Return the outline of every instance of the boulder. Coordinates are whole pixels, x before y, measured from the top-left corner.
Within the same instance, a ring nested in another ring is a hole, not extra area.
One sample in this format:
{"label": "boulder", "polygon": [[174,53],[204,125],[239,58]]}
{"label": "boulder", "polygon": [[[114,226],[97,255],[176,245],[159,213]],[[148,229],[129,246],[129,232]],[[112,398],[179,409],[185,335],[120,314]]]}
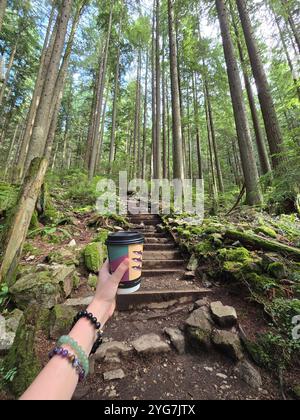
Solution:
{"label": "boulder", "polygon": [[78,311],[84,309],[86,309],[87,305],[88,307],[92,301],[94,297],[95,296],[87,296],[89,297],[75,298],[69,299],[64,302],[65,305],[72,307]]}
{"label": "boulder", "polygon": [[210,338],[212,330],[212,324],[209,312],[203,307],[192,312],[188,319],[185,321],[185,325],[187,336],[187,340],[193,349],[197,350],[209,350],[211,346],[211,342]]}
{"label": "boulder", "polygon": [[5,355],[11,347],[13,343],[15,336],[15,332],[8,332],[5,318],[0,315],[0,356]]}
{"label": "boulder", "polygon": [[187,268],[188,272],[189,271],[195,272],[197,270],[198,266],[198,260],[196,256],[196,255],[193,254],[190,258]]}
{"label": "boulder", "polygon": [[255,389],[258,389],[262,387],[262,379],[260,374],[258,370],[250,363],[246,360],[243,360],[237,364],[234,370],[234,372],[238,377],[244,381],[251,387]]}
{"label": "boulder", "polygon": [[118,369],[110,371],[104,373],[103,376],[104,380],[107,381],[119,379],[123,379],[125,376],[125,374],[123,370],[121,369]]}
{"label": "boulder", "polygon": [[93,242],[86,246],[86,247],[83,252],[85,265],[88,270],[93,273],[98,273],[103,263],[106,256],[106,249],[104,245],[100,242]]}
{"label": "boulder", "polygon": [[67,335],[70,331],[74,318],[77,312],[71,307],[61,304],[55,305],[51,313],[50,320],[50,338],[56,340],[63,335]]}
{"label": "boulder", "polygon": [[36,353],[37,343],[37,334],[41,324],[40,320],[41,312],[37,306],[29,308],[24,314],[19,324],[13,344],[4,360],[4,367],[5,371],[17,370],[11,382],[7,383],[10,390],[14,396],[19,397],[29,386],[37,376],[41,370],[42,367],[39,358]]}
{"label": "boulder", "polygon": [[100,361],[106,358],[111,358],[114,356],[120,356],[118,355],[124,356],[128,355],[133,349],[134,348],[130,347],[125,343],[123,342],[114,341],[110,342],[107,342],[102,344],[95,354],[95,357],[94,355],[96,361]]}
{"label": "boulder", "polygon": [[156,334],[151,333],[142,336],[132,342],[132,345],[138,354],[143,354],[141,355],[148,354],[163,353],[168,352],[171,350],[169,345],[164,341]]}
{"label": "boulder", "polygon": [[214,330],[211,337],[212,341],[217,348],[223,352],[234,361],[240,361],[244,356],[241,342],[238,334],[231,331],[221,330]]}
{"label": "boulder", "polygon": [[75,270],[75,266],[56,265],[51,266],[37,266],[32,272],[20,277],[10,289],[10,292],[15,302],[19,308],[24,309],[30,304],[36,303],[45,308],[49,309],[60,303],[71,294],[73,287],[73,277]]}
{"label": "boulder", "polygon": [[205,307],[209,305],[209,301],[208,298],[205,297],[205,298],[197,300],[194,304],[194,309],[198,309],[202,307]]}
{"label": "boulder", "polygon": [[8,332],[12,332],[15,334],[17,330],[21,319],[23,315],[23,313],[22,311],[18,309],[14,309],[6,318],[6,331]]}
{"label": "boulder", "polygon": [[233,307],[229,306],[225,306],[219,301],[217,302],[213,302],[210,304],[210,308],[213,320],[221,327],[224,328],[230,328],[237,324],[237,315],[236,311]]}
{"label": "boulder", "polygon": [[181,330],[177,328],[165,328],[164,331],[168,337],[169,337],[172,344],[180,355],[185,353],[185,337]]}
{"label": "boulder", "polygon": [[79,265],[79,252],[73,247],[69,247],[68,245],[68,248],[61,248],[58,250],[52,251],[47,257],[47,261],[50,263],[68,265]]}

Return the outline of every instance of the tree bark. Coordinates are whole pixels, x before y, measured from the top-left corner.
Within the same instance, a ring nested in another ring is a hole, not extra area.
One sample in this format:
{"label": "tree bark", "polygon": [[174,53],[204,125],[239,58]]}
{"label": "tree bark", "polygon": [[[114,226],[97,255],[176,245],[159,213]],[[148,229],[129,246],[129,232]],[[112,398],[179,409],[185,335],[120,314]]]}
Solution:
{"label": "tree bark", "polygon": [[298,49],[299,54],[300,52],[300,36],[296,27],[296,25],[291,11],[287,0],[281,0],[281,2],[284,8],[287,15],[287,22],[289,23],[291,30],[296,42]]}
{"label": "tree bark", "polygon": [[99,88],[96,100],[96,108],[95,123],[93,129],[93,133],[92,137],[93,139],[91,153],[89,168],[89,179],[91,180],[95,173],[95,165],[96,161],[99,138],[99,134],[101,118],[102,113],[103,97],[105,85],[106,69],[107,69],[108,55],[111,36],[112,25],[113,9],[113,1],[111,1],[110,12],[107,34],[105,45],[104,55],[103,60],[103,64],[100,71],[99,78],[100,81]]}
{"label": "tree bark", "polygon": [[13,65],[17,49],[17,42],[16,42],[12,49],[9,61],[6,72],[5,77],[3,83],[1,87],[0,94],[0,107],[2,107],[2,103],[3,101],[4,95],[7,85],[10,75],[11,70]]}
{"label": "tree bark", "polygon": [[11,142],[10,145],[7,156],[6,161],[5,169],[4,173],[4,177],[5,179],[7,178],[8,170],[11,169],[11,163],[13,151],[16,141],[18,132],[19,130],[19,124],[18,124],[15,129],[13,137]]}
{"label": "tree bark", "polygon": [[51,34],[51,30],[55,12],[55,5],[53,5],[50,16],[46,34],[42,51],[40,60],[40,64],[35,84],[34,90],[26,120],[25,128],[22,137],[22,141],[20,151],[17,162],[13,180],[17,182],[21,180],[23,176],[25,162],[27,154],[29,142],[31,136],[36,114],[40,99],[51,56],[53,49],[57,28],[57,24]]}
{"label": "tree bark", "polygon": [[117,107],[118,103],[119,87],[120,65],[120,55],[121,43],[122,23],[122,19],[121,19],[119,31],[119,40],[117,49],[116,60],[116,65],[114,83],[114,96],[113,103],[112,120],[111,139],[110,143],[109,164],[109,171],[111,171],[113,162],[114,162],[115,156],[115,138],[117,118],[117,114],[118,110]]}
{"label": "tree bark", "polygon": [[28,168],[33,158],[43,156],[46,144],[49,128],[49,114],[54,101],[58,99],[53,97],[53,94],[59,73],[59,68],[67,31],[68,24],[71,14],[72,4],[72,0],[64,0],[62,5],[61,12],[58,17],[58,23],[56,36],[50,62],[47,71],[47,77],[44,84],[40,102],[36,114],[35,121],[29,145],[26,161],[25,168]]}
{"label": "tree bark", "polygon": [[203,167],[202,162],[201,141],[200,135],[199,120],[199,108],[197,96],[196,83],[196,75],[194,72],[192,82],[193,82],[192,86],[193,96],[194,118],[195,129],[196,133],[196,141],[197,153],[198,175],[199,179],[203,179]]}
{"label": "tree bark", "polygon": [[236,0],[239,14],[245,38],[250,60],[253,73],[257,87],[260,104],[265,126],[274,169],[278,168],[278,167],[282,161],[283,141],[270,89],[266,75],[255,38],[253,29],[246,6],[245,0]]}
{"label": "tree bark", "polygon": [[154,178],[156,177],[155,170],[155,162],[157,157],[156,150],[157,143],[156,138],[157,131],[156,130],[157,125],[156,120],[157,115],[156,108],[156,71],[155,73],[156,65],[155,67],[156,61],[156,53],[155,30],[156,26],[155,11],[155,4],[156,0],[154,0],[153,7],[153,11],[152,34],[152,51],[151,55],[152,73],[152,162],[151,167],[153,171],[152,176]]}
{"label": "tree bark", "polygon": [[0,0],[0,34],[1,32],[2,26],[5,13],[7,4],[7,0]]}
{"label": "tree bark", "polygon": [[242,70],[249,103],[255,135],[259,159],[262,173],[265,174],[269,173],[272,170],[267,150],[259,120],[258,113],[256,107],[254,95],[251,84],[250,79],[247,72],[247,66],[239,36],[240,36],[235,18],[234,10],[230,1],[230,8],[232,17],[232,21],[236,38]]}
{"label": "tree bark", "polygon": [[48,163],[46,159],[40,159],[38,158],[33,160],[21,190],[19,196],[15,211],[3,240],[3,249],[4,251],[1,263],[0,274],[0,284],[5,281],[10,286],[12,285],[15,279],[16,272],[22,253],[23,247],[40,190],[43,183]]}
{"label": "tree bark", "polygon": [[254,155],[250,133],[243,96],[243,92],[237,62],[234,53],[234,48],[230,32],[227,10],[225,5],[224,0],[216,0],[216,4],[222,35],[224,52],[233,107],[239,145],[246,187],[247,197],[247,203],[250,205],[262,204],[262,196],[259,185],[259,178]]}
{"label": "tree bark", "polygon": [[143,132],[143,148],[142,169],[142,179],[145,179],[146,175],[147,157],[147,113],[148,93],[148,77],[149,69],[148,71],[149,63],[149,52],[147,49],[146,67],[145,84],[144,105],[144,111]]}
{"label": "tree bark", "polygon": [[104,134],[105,126],[105,122],[107,106],[109,94],[109,92],[108,85],[106,89],[105,101],[104,103],[102,116],[101,123],[101,127],[99,141],[99,146],[97,152],[97,156],[95,168],[99,168],[101,164],[102,153],[103,145]]}
{"label": "tree bark", "polygon": [[161,171],[162,167],[161,160],[162,153],[161,152],[161,74],[160,51],[160,0],[156,0],[156,158],[154,161],[154,178],[161,179],[162,175]]}
{"label": "tree bark", "polygon": [[173,177],[176,179],[184,179],[183,156],[182,128],[181,121],[180,102],[179,91],[178,74],[177,49],[175,36],[174,15],[174,0],[168,0],[168,9],[169,31],[170,66],[171,85],[172,103],[173,138]]}
{"label": "tree bark", "polygon": [[209,121],[211,129],[211,137],[213,150],[214,152],[216,168],[217,176],[219,191],[224,194],[224,189],[223,178],[220,163],[217,144],[216,139],[214,123],[212,109],[210,95],[207,79],[205,79],[204,83],[205,87],[207,102]]}

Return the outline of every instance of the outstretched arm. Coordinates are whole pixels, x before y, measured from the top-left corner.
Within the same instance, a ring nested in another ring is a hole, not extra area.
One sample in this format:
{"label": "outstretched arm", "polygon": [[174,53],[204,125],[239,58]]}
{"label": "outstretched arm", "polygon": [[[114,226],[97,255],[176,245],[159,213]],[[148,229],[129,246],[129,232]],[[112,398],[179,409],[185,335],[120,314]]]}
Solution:
{"label": "outstretched arm", "polygon": [[[54,357],[46,366],[29,388],[20,399],[23,400],[70,400],[72,397],[78,383],[78,375],[75,370],[68,361],[58,357]],[[113,315],[116,305],[116,295],[119,283],[128,268],[129,263],[126,259],[111,276],[109,272],[109,265],[108,260],[104,265],[100,271],[98,284],[95,296],[92,302],[87,309],[90,312],[96,317],[103,327],[109,318]],[[95,340],[95,329],[88,319],[84,318],[79,320],[70,333],[69,336],[75,340],[88,355],[89,355]],[[74,353],[71,347],[65,346],[63,347]]]}

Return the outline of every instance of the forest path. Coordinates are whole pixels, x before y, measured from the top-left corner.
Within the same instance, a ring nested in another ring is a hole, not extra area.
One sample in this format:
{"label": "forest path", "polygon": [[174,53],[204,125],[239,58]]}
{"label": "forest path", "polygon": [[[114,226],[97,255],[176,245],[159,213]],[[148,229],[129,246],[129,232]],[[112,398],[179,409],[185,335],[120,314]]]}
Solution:
{"label": "forest path", "polygon": [[[234,370],[234,364],[222,354],[214,351],[195,353],[188,351],[181,341],[185,322],[195,307],[193,302],[201,297],[209,296],[208,301],[215,301],[214,292],[203,288],[197,279],[185,280],[186,263],[172,237],[156,228],[161,222],[160,217],[148,215],[129,216],[132,228],[141,230],[146,237],[142,288],[137,293],[119,298],[118,309],[110,322],[106,325],[104,344],[99,350],[91,365],[92,371],[87,382],[78,386],[73,399],[96,400],[184,400],[227,399],[280,399],[277,386],[267,373],[261,372],[263,379],[263,388],[253,389],[237,376]],[[175,349],[165,332],[165,328],[174,328],[182,336],[178,339],[181,355]],[[143,337],[142,351],[133,350],[132,342]]]}

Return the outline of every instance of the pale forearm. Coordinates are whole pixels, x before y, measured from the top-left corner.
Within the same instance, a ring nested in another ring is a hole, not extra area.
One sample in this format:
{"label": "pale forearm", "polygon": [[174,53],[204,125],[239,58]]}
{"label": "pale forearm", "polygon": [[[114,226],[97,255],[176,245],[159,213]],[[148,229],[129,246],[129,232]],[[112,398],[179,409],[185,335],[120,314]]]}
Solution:
{"label": "pale forearm", "polygon": [[[21,398],[21,400],[70,400],[78,384],[78,375],[76,371],[67,360],[57,356],[52,359],[46,366],[30,387]],[[89,355],[96,338],[94,325],[86,318],[81,318],[76,324],[69,335],[72,338],[80,345],[87,355]],[[87,311],[92,313],[96,317],[103,328],[109,317],[109,313],[110,309],[105,302],[95,299],[87,309]],[[75,354],[74,350],[71,347],[66,345],[64,348]]]}

